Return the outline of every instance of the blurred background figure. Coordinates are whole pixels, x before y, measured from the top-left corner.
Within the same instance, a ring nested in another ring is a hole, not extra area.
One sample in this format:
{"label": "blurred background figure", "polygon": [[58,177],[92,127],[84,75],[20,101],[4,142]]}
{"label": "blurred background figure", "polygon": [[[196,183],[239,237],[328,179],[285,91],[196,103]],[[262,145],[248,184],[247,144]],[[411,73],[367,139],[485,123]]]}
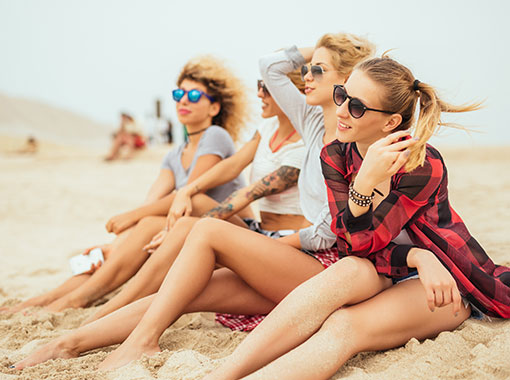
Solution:
{"label": "blurred background figure", "polygon": [[35,137],[31,136],[29,136],[26,141],[23,147],[18,150],[17,153],[27,153],[32,154],[37,153],[39,146],[37,141]]}
{"label": "blurred background figure", "polygon": [[133,157],[135,151],[146,147],[146,141],[141,127],[137,124],[132,116],[126,113],[121,113],[121,120],[119,130],[115,133],[110,153],[105,158],[106,162],[117,159],[121,157],[128,159]]}

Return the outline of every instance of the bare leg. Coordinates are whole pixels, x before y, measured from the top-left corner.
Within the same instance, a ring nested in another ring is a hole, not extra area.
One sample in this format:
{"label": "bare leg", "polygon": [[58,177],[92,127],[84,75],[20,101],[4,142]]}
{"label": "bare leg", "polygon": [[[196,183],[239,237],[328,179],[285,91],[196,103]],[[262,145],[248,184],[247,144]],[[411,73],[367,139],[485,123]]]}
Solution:
{"label": "bare leg", "polygon": [[318,330],[322,324],[334,311],[343,306],[360,302],[378,293],[391,285],[391,281],[383,276],[378,275],[372,263],[368,260],[355,257],[346,257],[314,277],[299,286],[288,295],[244,341],[234,351],[228,361],[206,378],[210,379],[236,379],[257,369],[279,357],[303,342]]}
{"label": "bare leg", "polygon": [[[178,220],[161,245],[149,258],[128,284],[114,297],[104,305],[93,315],[84,322],[85,324],[98,319],[125,305],[147,295],[157,292],[162,283],[164,278],[183,246],[186,238],[194,225],[199,219],[194,217],[183,217]],[[193,212],[200,215],[204,212],[216,206],[217,202],[207,196],[201,194],[193,198]],[[237,216],[233,216],[229,221],[240,226],[246,227],[245,223]]]}
{"label": "bare leg", "polygon": [[[122,342],[135,327],[146,311],[155,296],[153,295],[137,301],[112,313],[107,316],[85,326],[79,328],[48,343],[20,362],[16,363],[15,368],[20,369],[38,364],[51,359],[75,357],[84,352],[94,349]],[[263,297],[251,288],[234,273],[223,267],[215,272],[203,293],[194,300],[184,311],[184,313],[202,311],[216,311],[228,313],[249,314],[267,313],[274,307],[275,303]]]}
{"label": "bare leg", "polygon": [[350,358],[359,352],[382,350],[397,347],[404,344],[412,338],[421,340],[434,337],[441,332],[453,330],[470,316],[470,308],[462,308],[460,313],[454,317],[452,304],[439,308],[432,312],[428,309],[425,290],[418,279],[407,281],[392,287],[373,298],[354,306],[336,311],[326,321],[319,331],[302,345],[271,363],[266,367],[245,378],[248,379],[265,379],[269,378],[288,379],[328,379]]}
{"label": "bare leg", "polygon": [[[179,317],[186,308],[206,287],[217,264],[229,268],[258,293],[273,302],[279,302],[296,286],[323,270],[322,265],[312,257],[288,245],[219,220],[211,219],[203,219],[196,223],[178,257],[168,273],[154,301],[138,325],[122,345],[101,364],[100,369],[111,369],[124,365],[146,353],[150,354],[159,351],[158,340],[164,330]],[[293,269],[289,269],[290,262]]]}
{"label": "bare leg", "polygon": [[144,245],[148,243],[153,236],[162,229],[165,223],[165,217],[148,217],[141,220],[132,230],[127,238],[123,241],[111,252],[110,257],[88,280],[76,289],[48,305],[48,310],[53,311],[60,311],[70,307],[83,307],[96,300],[115,289],[133,276],[146,260],[148,256],[142,249]]}

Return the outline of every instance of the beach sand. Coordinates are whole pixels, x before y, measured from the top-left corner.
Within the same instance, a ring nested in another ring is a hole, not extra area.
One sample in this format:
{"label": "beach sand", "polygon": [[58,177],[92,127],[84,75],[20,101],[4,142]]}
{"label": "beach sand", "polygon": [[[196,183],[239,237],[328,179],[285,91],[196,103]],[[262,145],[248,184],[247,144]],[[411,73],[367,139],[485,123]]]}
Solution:
{"label": "beach sand", "polygon": [[[0,141],[0,169],[1,175],[0,198],[0,305],[8,305],[53,288],[71,275],[67,259],[90,245],[111,241],[112,237],[104,230],[104,225],[111,216],[126,210],[142,201],[151,182],[159,172],[159,163],[168,147],[160,147],[143,152],[134,160],[109,163],[102,162],[102,151],[74,144],[62,145],[43,143],[38,154],[22,155],[12,153],[24,143],[23,137],[1,136]],[[146,357],[123,368],[107,373],[97,372],[96,367],[114,347],[95,350],[78,358],[53,360],[19,372],[8,369],[9,365],[25,357],[40,345],[77,327],[96,307],[67,311],[49,314],[40,308],[29,308],[30,314],[0,314],[0,379],[144,379],[197,379],[216,367],[247,334],[231,331],[214,323],[212,314],[194,314],[183,317],[164,333],[160,341],[163,352],[153,357]],[[442,333],[437,338],[420,342],[413,339],[403,347],[379,353],[363,353],[350,360],[332,379],[510,379],[510,321],[483,322],[469,319],[453,332]],[[510,222],[507,214],[510,209],[510,147],[475,148],[442,148],[449,171],[452,205],[465,221],[472,233],[497,263],[510,265]]]}

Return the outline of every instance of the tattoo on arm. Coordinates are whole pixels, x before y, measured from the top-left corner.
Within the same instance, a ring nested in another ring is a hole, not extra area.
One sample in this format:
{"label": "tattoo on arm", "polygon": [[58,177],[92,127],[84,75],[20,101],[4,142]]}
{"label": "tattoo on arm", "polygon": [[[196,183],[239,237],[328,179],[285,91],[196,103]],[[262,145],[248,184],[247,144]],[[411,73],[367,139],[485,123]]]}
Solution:
{"label": "tattoo on arm", "polygon": [[212,217],[221,219],[225,219],[232,214],[234,207],[232,203],[232,199],[236,197],[239,192],[238,190],[230,194],[224,201],[214,208],[203,214],[202,217]]}
{"label": "tattoo on arm", "polygon": [[[261,198],[268,195],[279,193],[297,184],[300,169],[288,166],[283,166],[275,171],[267,175],[247,188],[235,191],[224,200],[221,204],[205,213],[202,217],[213,217],[222,219],[226,219],[254,200]],[[236,198],[244,194],[244,200],[235,202]],[[237,204],[238,209],[236,210],[235,204]],[[239,203],[243,204],[240,207]]]}
{"label": "tattoo on arm", "polygon": [[289,166],[283,166],[275,171],[267,175],[252,185],[250,190],[245,196],[252,201],[268,195],[276,194],[296,185],[299,175],[300,169]]}

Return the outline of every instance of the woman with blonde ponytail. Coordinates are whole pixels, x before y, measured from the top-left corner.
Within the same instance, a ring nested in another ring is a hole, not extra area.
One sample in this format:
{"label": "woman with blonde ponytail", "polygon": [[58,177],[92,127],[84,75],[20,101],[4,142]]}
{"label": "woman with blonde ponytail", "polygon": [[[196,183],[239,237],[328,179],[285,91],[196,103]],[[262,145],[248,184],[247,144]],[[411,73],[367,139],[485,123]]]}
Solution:
{"label": "woman with blonde ponytail", "polygon": [[389,349],[405,344],[412,338],[421,340],[434,337],[443,331],[453,330],[469,317],[481,319],[491,317],[510,318],[510,269],[493,263],[449,204],[446,169],[440,153],[426,142],[442,124],[439,118],[443,112],[464,112],[479,109],[479,104],[453,106],[439,99],[433,87],[416,79],[409,69],[388,57],[370,59],[358,65],[344,85],[335,85],[333,93],[337,118],[336,139],[321,151],[322,168],[328,191],[329,204],[333,220],[331,226],[337,237],[336,246],[340,260],[292,291],[207,379],[328,379],[350,358],[359,352]]}

